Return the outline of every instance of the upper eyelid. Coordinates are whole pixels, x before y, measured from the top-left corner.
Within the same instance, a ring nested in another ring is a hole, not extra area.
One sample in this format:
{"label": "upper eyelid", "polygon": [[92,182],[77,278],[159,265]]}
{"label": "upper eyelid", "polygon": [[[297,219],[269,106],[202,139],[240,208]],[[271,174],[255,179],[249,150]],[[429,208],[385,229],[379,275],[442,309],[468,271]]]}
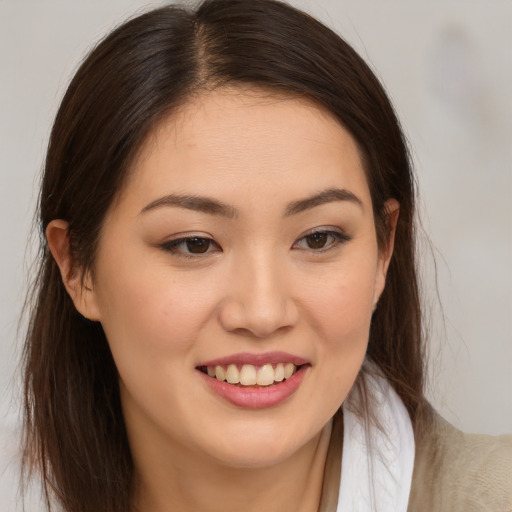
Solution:
{"label": "upper eyelid", "polygon": [[319,227],[311,228],[300,235],[296,240],[299,240],[310,235],[318,233],[335,234],[348,238],[350,238],[346,231],[339,227],[333,226],[321,226]]}
{"label": "upper eyelid", "polygon": [[[172,239],[159,245],[160,249],[161,249],[172,254],[176,257],[183,259],[194,260],[201,260],[209,256],[213,253],[223,252],[222,248],[213,238],[202,236],[196,236],[193,235],[189,236],[184,236]],[[203,253],[196,253],[178,248],[180,245],[184,244],[189,240],[194,238],[206,240],[210,243],[208,249]]]}
{"label": "upper eyelid", "polygon": [[189,236],[182,236],[175,238],[170,239],[159,245],[163,246],[173,244],[179,245],[178,244],[187,242],[188,240],[195,239],[199,239],[208,241],[210,243],[220,246],[218,242],[212,237],[206,236],[191,235]]}
{"label": "upper eyelid", "polygon": [[182,243],[188,241],[186,240],[197,239],[206,240],[212,243],[216,243],[218,246],[218,244],[213,237],[205,236],[192,235],[190,236],[182,236],[174,238],[164,241],[162,245],[174,243]]}
{"label": "upper eyelid", "polygon": [[191,238],[201,238],[214,240],[214,237],[208,233],[199,231],[195,232],[196,231],[182,231],[184,232],[175,233],[165,240],[166,241],[185,240]]}
{"label": "upper eyelid", "polygon": [[176,244],[183,243],[191,239],[199,239],[206,240],[214,244],[219,245],[215,238],[210,235],[197,233],[188,234],[184,234],[180,233],[181,234],[174,235],[170,238],[166,239],[158,245],[163,246],[171,244]]}
{"label": "upper eyelid", "polygon": [[195,233],[193,232],[185,232],[176,234],[170,236],[172,237],[165,239],[162,243],[157,244],[159,248],[165,249],[169,249],[172,247],[176,247],[182,243],[186,243],[187,240],[196,238],[201,239],[207,240],[214,246],[221,248],[220,244],[214,239],[214,237],[208,234],[200,232]]}
{"label": "upper eyelid", "polygon": [[[297,238],[292,245],[292,249],[296,248],[312,252],[317,254],[328,251],[351,241],[352,237],[339,228],[313,228]],[[309,248],[301,248],[296,246],[309,236],[313,235],[315,234],[325,234],[335,238],[325,246],[317,249]]]}

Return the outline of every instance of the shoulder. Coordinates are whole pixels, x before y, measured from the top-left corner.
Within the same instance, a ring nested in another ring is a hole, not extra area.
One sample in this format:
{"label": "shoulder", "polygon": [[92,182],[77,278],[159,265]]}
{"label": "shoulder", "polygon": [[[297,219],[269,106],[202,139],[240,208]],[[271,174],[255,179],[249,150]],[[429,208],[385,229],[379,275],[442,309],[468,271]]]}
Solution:
{"label": "shoulder", "polygon": [[462,512],[512,512],[512,435],[492,436],[463,433],[435,414],[430,430],[416,446],[416,455],[409,506],[409,512],[435,512],[439,511]]}

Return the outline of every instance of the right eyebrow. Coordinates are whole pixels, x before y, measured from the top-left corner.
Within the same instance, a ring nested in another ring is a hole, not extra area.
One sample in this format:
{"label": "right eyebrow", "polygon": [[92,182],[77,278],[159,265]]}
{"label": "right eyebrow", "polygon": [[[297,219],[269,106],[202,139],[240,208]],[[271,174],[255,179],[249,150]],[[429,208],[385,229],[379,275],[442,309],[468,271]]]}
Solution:
{"label": "right eyebrow", "polygon": [[152,210],[163,207],[177,207],[197,211],[208,214],[230,218],[235,218],[238,213],[236,209],[215,199],[204,196],[170,194],[157,199],[151,202],[143,208],[139,214],[140,215]]}

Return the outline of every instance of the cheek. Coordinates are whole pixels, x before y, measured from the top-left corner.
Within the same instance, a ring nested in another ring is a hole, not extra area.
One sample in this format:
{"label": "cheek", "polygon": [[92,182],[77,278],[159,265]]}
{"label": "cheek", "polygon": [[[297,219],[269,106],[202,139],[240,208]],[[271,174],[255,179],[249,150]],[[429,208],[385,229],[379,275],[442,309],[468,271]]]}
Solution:
{"label": "cheek", "polygon": [[356,379],[366,353],[373,307],[377,262],[376,258],[365,258],[347,258],[344,263],[331,270],[324,278],[316,281],[324,283],[322,287],[311,287],[310,295],[311,299],[309,310],[312,320],[313,328],[318,340],[317,362],[322,370],[320,375],[318,388],[328,390],[323,399],[331,409],[337,409],[345,399]]}
{"label": "cheek", "polygon": [[318,399],[330,414],[339,408],[346,398],[357,378],[367,350],[369,330],[373,308],[374,279],[358,273],[338,275],[338,280],[334,279],[323,291],[316,302],[314,315],[315,321],[314,331],[318,336],[318,355],[317,363],[321,371],[318,377],[318,389],[322,390],[322,394]]}
{"label": "cheek", "polygon": [[[212,309],[213,294],[211,290],[200,290],[195,286],[166,277],[163,268],[158,273],[144,269],[131,275],[123,272],[125,279],[111,278],[108,282],[108,288],[103,287],[105,308],[102,323],[120,378],[124,392],[123,405],[125,412],[134,408],[144,410],[143,416],[158,418],[157,412],[167,403],[169,410],[179,409],[180,395],[175,395],[171,390],[181,389],[181,384],[189,378],[198,344],[199,333]],[[172,416],[164,415],[169,426],[173,421]]]}
{"label": "cheek", "polygon": [[133,272],[121,266],[116,271],[104,276],[99,296],[100,308],[102,312],[101,322],[113,352],[122,347],[124,352],[129,348],[128,357],[158,358],[166,354],[173,354],[185,352],[193,345],[199,330],[211,313],[215,301],[214,290],[210,288],[198,287],[196,283],[176,279],[168,268],[154,267],[139,268]]}
{"label": "cheek", "polygon": [[345,399],[356,378],[363,361],[367,348],[372,310],[372,286],[358,282],[351,283],[346,282],[337,286],[332,286],[329,294],[325,294],[324,308],[318,311],[318,319],[320,326],[318,332],[323,343],[320,358],[324,370],[323,378],[329,389],[336,390],[331,397],[338,407]]}
{"label": "cheek", "polygon": [[376,277],[376,262],[371,260],[354,264],[347,264],[334,271],[327,273],[323,278],[319,276],[309,287],[306,307],[310,312],[317,331],[323,335],[324,340],[341,346],[353,343],[366,343],[368,335],[373,306]]}

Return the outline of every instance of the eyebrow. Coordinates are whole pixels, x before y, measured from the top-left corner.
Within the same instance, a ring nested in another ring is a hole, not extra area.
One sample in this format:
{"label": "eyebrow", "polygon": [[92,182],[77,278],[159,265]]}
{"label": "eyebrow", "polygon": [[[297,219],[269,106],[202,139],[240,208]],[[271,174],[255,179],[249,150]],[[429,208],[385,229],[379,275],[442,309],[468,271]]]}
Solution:
{"label": "eyebrow", "polygon": [[358,205],[363,209],[363,202],[353,193],[345,189],[331,188],[323,191],[310,197],[290,203],[285,210],[285,216],[291,216],[302,212],[312,208],[318,206],[328,203],[339,201],[346,201]]}
{"label": "eyebrow", "polygon": [[[238,214],[238,210],[234,207],[221,202],[215,199],[203,196],[170,194],[155,200],[151,202],[142,209],[139,215],[144,213],[164,206],[177,207],[228,218],[235,218]],[[310,197],[289,203],[286,207],[284,217],[292,216],[318,206],[332,202],[345,201],[358,205],[363,209],[363,203],[356,195],[346,189],[332,188],[320,192]]]}
{"label": "eyebrow", "polygon": [[215,199],[201,196],[191,195],[182,195],[170,194],[155,200],[148,204],[141,210],[140,214],[165,206],[179,207],[182,208],[201,212],[213,215],[233,218],[237,216],[237,210],[233,207],[225,204]]}

